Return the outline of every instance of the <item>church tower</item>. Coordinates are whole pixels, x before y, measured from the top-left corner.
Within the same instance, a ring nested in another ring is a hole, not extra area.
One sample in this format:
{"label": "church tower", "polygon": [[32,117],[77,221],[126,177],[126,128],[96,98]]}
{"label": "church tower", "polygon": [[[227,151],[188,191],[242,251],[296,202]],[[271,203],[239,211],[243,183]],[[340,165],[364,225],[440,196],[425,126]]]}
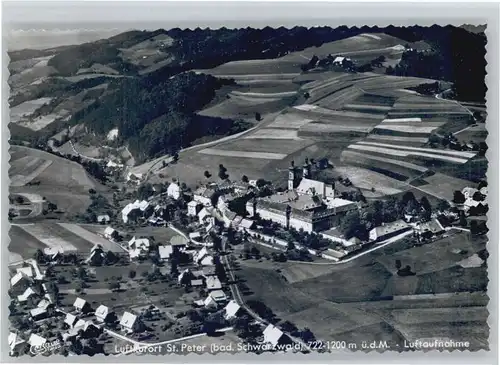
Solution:
{"label": "church tower", "polygon": [[289,168],[288,183],[288,190],[291,191],[294,189],[294,186],[296,178],[296,169],[293,161],[292,160]]}

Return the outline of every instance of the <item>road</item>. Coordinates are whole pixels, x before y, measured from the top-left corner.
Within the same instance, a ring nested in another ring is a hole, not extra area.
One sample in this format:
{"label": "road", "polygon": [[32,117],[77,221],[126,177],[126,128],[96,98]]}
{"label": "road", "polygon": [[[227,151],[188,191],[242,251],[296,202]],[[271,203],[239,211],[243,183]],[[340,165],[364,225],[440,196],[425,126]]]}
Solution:
{"label": "road", "polygon": [[[256,322],[263,326],[267,326],[271,323],[261,317],[250,308],[245,303],[237,285],[235,277],[227,254],[220,257],[223,263],[232,283],[229,286],[233,298],[242,308],[246,310],[249,315],[253,317]],[[296,343],[301,345],[302,349],[309,352],[311,350],[309,345],[308,345],[300,339],[294,336],[289,333],[284,332],[292,341]],[[224,240],[222,250],[225,253],[226,249],[225,245],[226,243]]]}

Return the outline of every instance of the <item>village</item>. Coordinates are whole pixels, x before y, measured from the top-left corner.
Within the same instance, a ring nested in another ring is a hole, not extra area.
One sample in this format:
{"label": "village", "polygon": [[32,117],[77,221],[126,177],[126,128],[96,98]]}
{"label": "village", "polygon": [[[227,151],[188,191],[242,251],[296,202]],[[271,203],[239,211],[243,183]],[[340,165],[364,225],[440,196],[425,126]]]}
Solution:
{"label": "village", "polygon": [[[304,351],[308,351],[307,336],[286,333],[246,306],[232,271],[236,251],[240,252],[239,259],[259,258],[259,248],[276,252],[263,257],[276,262],[295,261],[342,263],[402,239],[412,238],[416,245],[428,244],[441,237],[460,232],[467,226],[477,234],[485,231],[483,218],[487,210],[487,186],[483,183],[454,193],[454,202],[432,207],[423,198],[420,202],[411,194],[404,195],[401,201],[393,201],[404,208],[392,215],[393,221],[379,221],[375,212],[370,219],[363,213],[369,209],[388,210],[387,203],[367,203],[361,199],[349,200],[335,188],[344,184],[339,181],[323,182],[313,177],[328,167],[328,161],[306,160],[301,168],[292,162],[288,170],[287,189],[276,189],[263,179],[231,182],[222,173],[221,182],[210,181],[191,192],[177,180],[151,191],[152,195],[128,203],[111,219],[109,215],[97,215],[95,219],[102,238],[119,249],[113,252],[96,243],[89,252],[65,252],[64,248],[50,247],[11,267],[10,307],[13,324],[9,338],[10,351],[13,356],[33,352],[33,347],[73,354],[113,353],[113,348],[124,342],[133,344],[130,354],[140,348],[180,340],[184,337],[201,334],[209,335],[229,329],[237,331],[243,343],[260,344],[269,351],[281,343],[298,343]],[[169,231],[171,239],[159,243],[154,236],[134,234],[141,227],[152,227],[156,231]],[[140,177],[127,172],[126,184],[134,189],[144,185]],[[132,289],[141,294],[136,298],[122,301]]]}

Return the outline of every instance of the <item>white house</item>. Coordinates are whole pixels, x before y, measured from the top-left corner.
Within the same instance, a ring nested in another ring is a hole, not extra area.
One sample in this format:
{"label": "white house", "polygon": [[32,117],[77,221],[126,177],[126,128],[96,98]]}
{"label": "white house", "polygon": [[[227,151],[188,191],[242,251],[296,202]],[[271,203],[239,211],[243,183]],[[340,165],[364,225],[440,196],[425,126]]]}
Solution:
{"label": "white house", "polygon": [[10,331],[8,338],[9,347],[10,351],[9,353],[11,356],[24,345],[26,344],[26,341],[21,338],[17,333],[11,332]]}
{"label": "white house", "polygon": [[31,278],[28,277],[28,276],[21,272],[17,272],[10,280],[11,287],[17,286],[20,287],[24,287],[30,284],[31,282]]}
{"label": "white house", "polygon": [[126,176],[126,180],[128,183],[132,183],[138,185],[140,184],[143,178],[143,174],[141,173],[136,173],[128,172]]}
{"label": "white house", "polygon": [[39,347],[43,345],[47,342],[47,339],[36,334],[32,333],[29,338],[28,341],[29,345],[32,347]]}
{"label": "white house", "polygon": [[278,345],[282,339],[284,335],[284,333],[278,328],[271,324],[269,324],[265,329],[263,332],[264,339],[263,340],[264,343],[273,345],[274,346]]}
{"label": "white house", "polygon": [[393,222],[388,223],[384,223],[380,226],[373,228],[369,233],[369,237],[370,241],[379,241],[387,239],[396,235],[402,233],[411,229],[411,226],[402,220],[398,220]]}
{"label": "white house", "polygon": [[109,317],[112,312],[108,307],[104,305],[100,305],[96,310],[95,313],[96,319],[97,321],[102,323],[106,322],[107,318]]}
{"label": "white house", "polygon": [[105,214],[107,215],[99,215],[97,218],[97,222],[101,224],[109,223],[110,222],[110,218],[109,215]]}
{"label": "white house", "polygon": [[211,213],[204,207],[203,210],[202,208],[198,214],[199,223],[203,225],[206,221],[211,219],[212,217]]}
{"label": "white house", "polygon": [[66,324],[71,328],[73,328],[78,321],[78,319],[74,314],[68,313],[67,313],[65,317],[64,322]]}
{"label": "white house", "polygon": [[151,215],[153,211],[153,207],[150,206],[149,202],[144,200],[142,201],[137,200],[133,203],[130,203],[125,206],[122,211],[122,219],[125,224],[131,219],[139,217],[147,218]]}
{"label": "white house", "polygon": [[169,245],[161,245],[159,246],[158,247],[158,251],[160,259],[164,261],[169,259],[173,252],[173,246]]}
{"label": "white house", "polygon": [[180,198],[181,193],[181,189],[179,185],[175,182],[171,182],[167,189],[167,195],[172,198],[176,200]]}
{"label": "white house", "polygon": [[236,317],[238,313],[242,308],[235,300],[231,300],[226,306],[224,309],[224,318],[227,320],[229,320]]}
{"label": "white house", "polygon": [[227,297],[225,293],[221,290],[214,290],[209,293],[209,296],[213,298],[218,304],[227,300]]}
{"label": "white house", "polygon": [[113,240],[118,238],[119,234],[115,229],[109,226],[105,229],[104,233],[104,237],[109,240]]}
{"label": "white house", "polygon": [[129,312],[125,312],[122,317],[119,323],[122,330],[128,333],[130,333],[139,332],[142,328],[142,324],[137,316]]}
{"label": "white house", "polygon": [[30,315],[32,319],[36,321],[45,317],[48,315],[48,312],[46,308],[37,307],[30,310]]}
{"label": "white house", "polygon": [[97,244],[95,244],[91,250],[89,257],[84,261],[88,264],[96,265],[100,265],[104,262],[106,255],[101,245]]}
{"label": "white house", "polygon": [[33,271],[32,266],[24,266],[26,267],[21,267],[16,269],[17,274],[18,273],[22,273],[28,277],[32,278],[34,275],[33,276]]}
{"label": "white house", "polygon": [[203,247],[202,249],[196,252],[193,256],[193,261],[199,265],[206,266],[212,266],[213,264],[213,256],[209,255],[208,251],[206,247]]}
{"label": "white house", "polygon": [[193,200],[199,203],[204,206],[211,206],[212,204],[212,198],[215,194],[215,190],[214,189],[203,186],[202,186],[195,191],[193,195]]}
{"label": "white house", "polygon": [[78,312],[80,312],[84,313],[89,311],[90,309],[90,304],[85,300],[79,297],[78,296],[73,305],[74,309]]}
{"label": "white house", "polygon": [[191,200],[187,205],[188,209],[187,214],[189,216],[196,216],[199,212],[202,206],[200,203],[194,200]]}
{"label": "white house", "polygon": [[150,246],[150,242],[148,238],[138,238],[138,239],[134,236],[128,243],[129,250],[130,249],[138,249],[144,252],[149,252]]}
{"label": "white house", "polygon": [[220,290],[222,287],[222,285],[220,281],[217,276],[208,276],[206,279],[206,289],[209,290]]}
{"label": "white house", "polygon": [[203,302],[202,305],[203,305],[207,308],[216,308],[218,307],[218,303],[215,301],[213,297],[209,295]]}
{"label": "white house", "polygon": [[26,289],[23,294],[19,295],[18,296],[17,298],[19,302],[26,302],[30,296],[34,295],[37,293],[30,287]]}

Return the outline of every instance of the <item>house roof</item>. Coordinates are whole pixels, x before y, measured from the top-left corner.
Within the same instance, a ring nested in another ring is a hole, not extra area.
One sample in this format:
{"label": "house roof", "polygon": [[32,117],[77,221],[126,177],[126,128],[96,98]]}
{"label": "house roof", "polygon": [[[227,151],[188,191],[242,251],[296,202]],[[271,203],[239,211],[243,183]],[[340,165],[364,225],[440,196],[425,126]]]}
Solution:
{"label": "house roof", "polygon": [[211,266],[207,267],[203,267],[201,271],[202,271],[203,275],[203,276],[207,276],[214,275],[215,273],[215,267]]}
{"label": "house roof", "polygon": [[217,276],[208,276],[206,279],[206,288],[209,290],[217,290],[222,288],[222,285],[220,281]]}
{"label": "house roof", "polygon": [[192,238],[197,238],[201,237],[201,233],[199,232],[191,232],[193,233],[189,233],[189,238],[194,239]]}
{"label": "house roof", "polygon": [[323,194],[326,187],[326,184],[323,182],[315,180],[304,178],[303,177],[296,189],[297,192],[301,194],[313,194],[313,190],[316,195],[321,195]]}
{"label": "house roof", "polygon": [[206,198],[210,198],[214,195],[216,191],[214,189],[202,186],[195,190],[194,195],[196,195],[201,196]]}
{"label": "house roof", "polygon": [[128,243],[129,247],[133,247],[147,249],[150,247],[150,242],[148,238],[140,238],[138,239],[134,236]]}
{"label": "house roof", "polygon": [[108,226],[108,228],[107,226],[104,232],[105,235],[111,235],[115,233],[117,231],[113,228]]}
{"label": "house roof", "polygon": [[53,256],[58,254],[62,254],[64,253],[64,249],[62,246],[58,245],[58,246],[47,247],[43,249],[44,254],[49,256]]}
{"label": "house roof", "polygon": [[12,350],[18,345],[25,342],[17,333],[11,332],[10,332],[8,337],[8,341],[10,349]]}
{"label": "house roof", "polygon": [[346,58],[341,56],[337,56],[334,60],[333,62],[335,63],[342,62],[345,60],[346,60]]}
{"label": "house roof", "polygon": [[191,285],[194,286],[199,286],[203,285],[203,280],[201,279],[194,279],[196,280],[191,280]]}
{"label": "house roof", "polygon": [[476,188],[468,187],[466,187],[462,189],[462,193],[465,195],[467,195],[471,197],[472,197],[472,195],[478,191]]}
{"label": "house roof", "polygon": [[99,222],[104,220],[105,221],[109,221],[110,219],[109,215],[100,215],[97,217],[97,221]]}
{"label": "house roof", "polygon": [[17,274],[18,273],[22,273],[29,277],[33,277],[33,271],[32,266],[28,266],[24,267],[21,267],[16,269]]}
{"label": "house roof", "polygon": [[436,233],[441,232],[445,230],[443,226],[441,224],[438,219],[433,219],[433,220],[423,223],[420,224],[419,229],[421,231],[429,231],[433,233]]}
{"label": "house roof", "polygon": [[249,229],[253,226],[254,222],[254,221],[249,219],[243,218],[239,224],[239,226],[243,227],[244,228]]}
{"label": "house roof", "polygon": [[203,302],[204,305],[207,306],[217,306],[217,303],[213,297],[209,295]]}
{"label": "house roof", "polygon": [[110,312],[109,307],[108,307],[104,305],[100,305],[96,310],[95,312],[95,316],[99,318],[105,318],[109,313]]}
{"label": "house roof", "polygon": [[169,245],[160,245],[162,246],[158,246],[158,250],[160,258],[163,259],[168,259],[173,252],[173,246]]}
{"label": "house roof", "polygon": [[51,301],[45,298],[43,299],[38,303],[37,307],[46,309],[52,304]]}
{"label": "house roof", "polygon": [[214,264],[214,257],[210,255],[205,255],[199,262],[199,264],[203,266],[213,266]]}
{"label": "house roof", "polygon": [[68,324],[68,326],[73,327],[75,323],[76,323],[78,319],[74,314],[68,313],[67,313],[65,318],[64,323]]}
{"label": "house roof", "polygon": [[387,223],[381,226],[373,228],[370,232],[375,232],[376,236],[380,237],[406,229],[410,227],[407,223],[402,220],[398,220],[393,222]]}
{"label": "house roof", "polygon": [[46,343],[47,341],[45,338],[33,333],[29,336],[28,342],[30,345],[31,346],[40,346]]}
{"label": "house roof", "polygon": [[216,301],[223,301],[227,299],[226,294],[221,290],[214,290],[209,293],[209,296],[213,298]]}
{"label": "house roof", "polygon": [[237,313],[241,308],[241,306],[234,300],[232,300],[226,305],[225,310],[225,314],[224,316],[226,320],[231,318],[235,317]]}
{"label": "house roof", "polygon": [[28,280],[29,279],[26,275],[21,272],[17,272],[10,280],[11,286],[14,286],[22,280],[23,278]]}
{"label": "house roof", "polygon": [[230,221],[232,221],[235,217],[236,219],[237,214],[231,211],[226,211],[223,213],[226,218]]}
{"label": "house roof", "polygon": [[137,316],[129,312],[124,312],[124,313],[120,321],[120,325],[130,329],[132,329],[132,328],[137,320]]}
{"label": "house roof", "polygon": [[199,219],[203,220],[206,217],[211,215],[209,211],[205,208],[203,208],[203,210],[202,208],[198,214]]}
{"label": "house roof", "polygon": [[80,309],[84,308],[84,306],[88,303],[85,300],[79,297],[77,297],[73,305],[75,308]]}
{"label": "house roof", "polygon": [[190,275],[192,277],[193,275],[191,271],[192,270],[186,269],[180,273],[178,277],[178,282],[180,283],[184,277],[186,275]]}
{"label": "house roof", "polygon": [[23,294],[17,296],[18,300],[18,301],[22,302],[27,300],[31,295],[36,294],[36,292],[30,287],[23,292]]}
{"label": "house roof", "polygon": [[47,313],[47,308],[37,307],[30,310],[30,315],[33,317]]}
{"label": "house roof", "polygon": [[204,256],[208,255],[208,251],[206,247],[204,247],[202,248],[194,254],[193,258],[194,262],[198,263]]}
{"label": "house roof", "polygon": [[200,205],[200,203],[193,200],[191,201],[187,204],[190,207],[198,207],[196,206]]}
{"label": "house roof", "polygon": [[264,338],[264,342],[266,343],[270,343],[274,346],[276,346],[283,335],[283,333],[280,329],[276,327],[271,324],[269,324],[265,329],[263,332]]}
{"label": "house roof", "polygon": [[180,235],[176,235],[170,239],[170,244],[173,246],[185,246],[190,241],[184,237]]}

